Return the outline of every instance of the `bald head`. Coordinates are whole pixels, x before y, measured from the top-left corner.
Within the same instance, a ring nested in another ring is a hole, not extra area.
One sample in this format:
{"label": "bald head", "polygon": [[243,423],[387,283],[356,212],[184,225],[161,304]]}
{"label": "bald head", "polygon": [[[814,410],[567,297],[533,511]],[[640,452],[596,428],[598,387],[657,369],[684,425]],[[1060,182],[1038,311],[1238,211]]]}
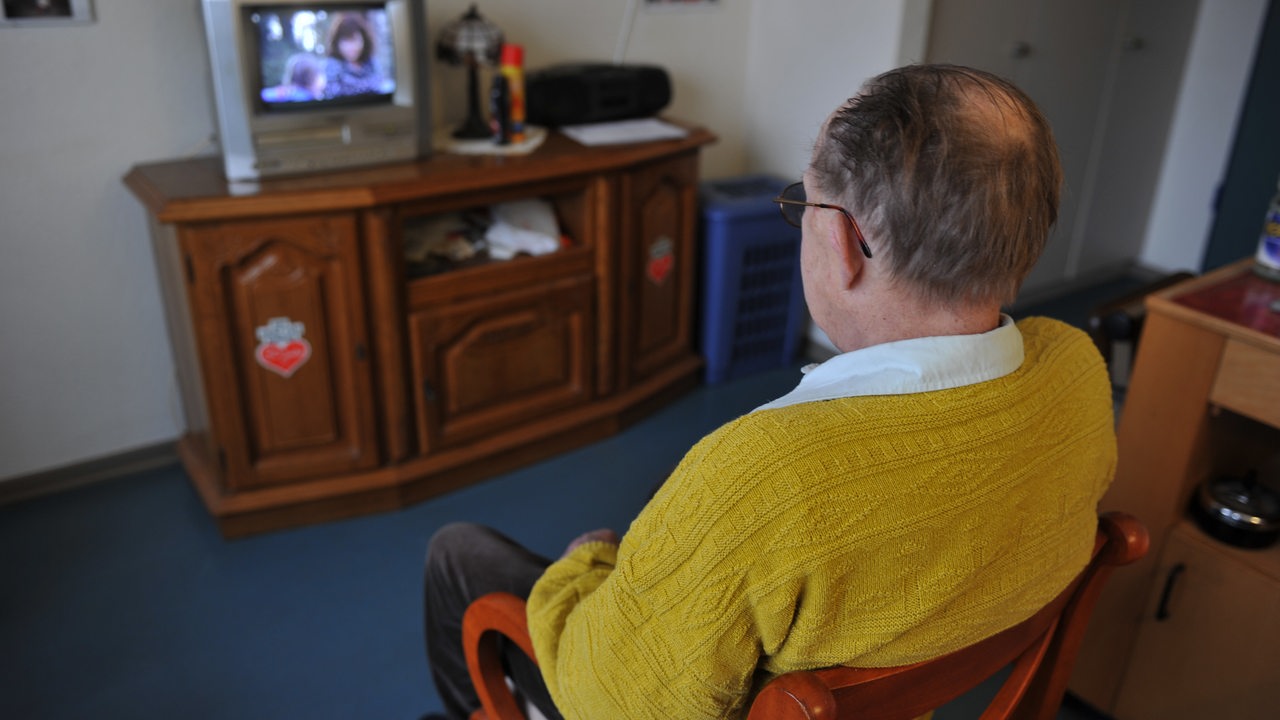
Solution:
{"label": "bald head", "polygon": [[1057,215],[1062,174],[1055,143],[1047,121],[1029,98],[1012,84],[985,72],[955,66],[923,65],[897,69],[868,81],[858,94],[830,116],[816,145],[810,175],[825,194],[846,202],[873,246],[876,260],[901,284],[929,304],[1009,303],[1040,255]]}

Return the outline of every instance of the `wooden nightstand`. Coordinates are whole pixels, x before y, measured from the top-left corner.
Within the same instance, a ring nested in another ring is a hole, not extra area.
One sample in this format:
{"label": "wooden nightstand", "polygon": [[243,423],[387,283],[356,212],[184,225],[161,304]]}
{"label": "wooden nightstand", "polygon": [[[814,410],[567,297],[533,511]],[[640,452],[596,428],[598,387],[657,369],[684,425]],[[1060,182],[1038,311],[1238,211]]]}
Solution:
{"label": "wooden nightstand", "polygon": [[1119,427],[1119,463],[1115,483],[1103,501],[1102,510],[1123,509],[1138,516],[1152,532],[1152,552],[1132,570],[1116,574],[1100,600],[1070,688],[1076,695],[1120,720],[1275,717],[1280,676],[1280,546],[1244,551],[1211,539],[1192,522],[1187,511],[1198,484],[1217,475],[1242,473],[1280,452],[1280,312],[1272,308],[1280,299],[1280,285],[1253,275],[1247,260],[1150,295],[1144,329]]}

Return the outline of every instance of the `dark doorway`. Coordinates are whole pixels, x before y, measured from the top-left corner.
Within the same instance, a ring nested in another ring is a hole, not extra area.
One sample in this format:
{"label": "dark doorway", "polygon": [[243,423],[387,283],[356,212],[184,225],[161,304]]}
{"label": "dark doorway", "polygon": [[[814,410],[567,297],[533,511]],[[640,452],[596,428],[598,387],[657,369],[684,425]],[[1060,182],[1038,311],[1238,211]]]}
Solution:
{"label": "dark doorway", "polygon": [[1225,179],[1219,190],[1216,213],[1200,270],[1207,271],[1254,254],[1270,200],[1277,191],[1277,180],[1280,174],[1280,64],[1280,0],[1270,0]]}

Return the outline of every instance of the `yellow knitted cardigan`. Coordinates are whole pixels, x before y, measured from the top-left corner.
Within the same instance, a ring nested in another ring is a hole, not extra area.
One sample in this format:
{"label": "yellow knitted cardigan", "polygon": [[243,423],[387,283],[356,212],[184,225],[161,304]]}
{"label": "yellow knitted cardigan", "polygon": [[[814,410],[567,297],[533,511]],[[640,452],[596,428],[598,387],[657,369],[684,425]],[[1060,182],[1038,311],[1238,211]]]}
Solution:
{"label": "yellow knitted cardigan", "polygon": [[1020,622],[1057,594],[1086,563],[1092,549],[1098,500],[1113,476],[1116,455],[1109,381],[1100,356],[1084,334],[1057,321],[1035,318],[1019,322],[1026,354],[1021,368],[1004,378],[954,389],[908,395],[842,398],[750,413],[721,427],[694,446],[616,546],[597,542],[581,546],[549,568],[529,597],[528,616],[535,650],[553,699],[566,718],[588,720],[628,718],[679,719],[737,717],[760,680],[786,671],[831,665],[892,666],[940,656]]}

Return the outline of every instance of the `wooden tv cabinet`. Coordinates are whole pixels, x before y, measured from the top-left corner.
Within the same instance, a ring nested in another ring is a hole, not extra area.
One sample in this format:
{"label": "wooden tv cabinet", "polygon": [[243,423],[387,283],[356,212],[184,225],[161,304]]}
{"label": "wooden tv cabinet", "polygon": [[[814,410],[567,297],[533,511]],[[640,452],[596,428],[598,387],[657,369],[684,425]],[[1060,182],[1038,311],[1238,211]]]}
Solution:
{"label": "wooden tv cabinet", "polygon": [[[179,455],[208,509],[228,537],[396,508],[610,435],[694,385],[702,363],[693,343],[698,153],[714,137],[703,128],[677,140],[587,149],[555,132],[528,156],[435,155],[422,161],[312,176],[228,184],[218,157],[137,165],[124,181],[148,210],[186,422]],[[534,197],[551,203],[564,237],[558,252],[537,256],[419,265],[405,259],[406,238],[441,216]]]}

